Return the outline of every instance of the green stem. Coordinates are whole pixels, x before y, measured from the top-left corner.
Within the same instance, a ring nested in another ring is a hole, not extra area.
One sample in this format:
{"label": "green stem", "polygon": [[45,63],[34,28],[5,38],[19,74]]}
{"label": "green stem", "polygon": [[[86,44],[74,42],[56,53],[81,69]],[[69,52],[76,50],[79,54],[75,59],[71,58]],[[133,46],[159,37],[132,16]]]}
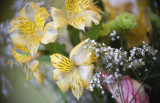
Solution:
{"label": "green stem", "polygon": [[150,68],[148,73],[144,78],[141,84],[141,85],[137,91],[135,95],[134,95],[129,103],[131,103],[135,97],[136,96],[143,85],[144,82],[148,76],[151,70]]}
{"label": "green stem", "polygon": [[139,81],[140,79],[140,78],[136,73],[134,70],[132,70],[135,75],[138,79]]}
{"label": "green stem", "polygon": [[121,37],[119,39],[120,46],[124,48],[123,41]]}
{"label": "green stem", "polygon": [[59,92],[61,96],[65,103],[68,103],[66,99],[66,95],[59,89]]}
{"label": "green stem", "polygon": [[134,95],[129,103],[131,103],[135,97],[137,95],[143,84],[143,82],[137,91],[135,95]]}

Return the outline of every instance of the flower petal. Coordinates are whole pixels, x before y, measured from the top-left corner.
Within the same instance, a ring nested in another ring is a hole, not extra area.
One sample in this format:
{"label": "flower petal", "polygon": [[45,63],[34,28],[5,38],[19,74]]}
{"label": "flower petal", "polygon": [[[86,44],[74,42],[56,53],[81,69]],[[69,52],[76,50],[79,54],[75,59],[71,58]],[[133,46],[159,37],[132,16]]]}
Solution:
{"label": "flower petal", "polygon": [[31,72],[36,72],[39,64],[39,62],[35,59],[33,60],[32,61],[27,63],[27,66],[33,71]]}
{"label": "flower petal", "polygon": [[14,58],[18,61],[16,62],[25,63],[31,61],[33,58],[29,55],[24,55],[19,53],[14,50],[16,49],[11,48]]}
{"label": "flower petal", "polygon": [[53,54],[51,57],[51,62],[54,67],[59,70],[63,72],[67,72],[71,69],[73,65],[71,61],[72,60],[70,60],[66,57],[60,54],[56,53],[57,54]]}
{"label": "flower petal", "polygon": [[28,53],[29,52],[26,46],[27,45],[27,41],[25,39],[26,36],[24,34],[18,33],[16,30],[14,33],[13,31],[10,35],[13,42],[14,47],[23,51],[27,52]]}
{"label": "flower petal", "polygon": [[20,44],[15,43],[13,42],[14,47],[23,51],[29,53],[29,52],[26,46],[24,46]]}
{"label": "flower petal", "polygon": [[44,29],[45,34],[44,35],[42,38],[41,43],[46,44],[51,43],[49,42],[54,42],[57,38],[58,32],[54,27],[54,22],[51,22],[47,24],[46,25]]}
{"label": "flower petal", "polygon": [[51,10],[51,15],[53,19],[54,23],[54,27],[57,29],[59,27],[63,27],[68,24],[67,19],[65,18],[67,18],[63,11],[62,11],[59,9],[52,7]]}
{"label": "flower petal", "polygon": [[20,13],[20,17],[24,17],[29,19],[33,21],[31,22],[36,22],[34,21],[35,17],[35,16],[37,12],[40,7],[36,4],[34,2],[30,2],[30,4],[25,6],[25,7],[21,9]]}
{"label": "flower petal", "polygon": [[78,29],[85,31],[84,28],[85,30],[85,19],[81,17],[80,18],[74,19],[69,21],[69,24]]}
{"label": "flower petal", "polygon": [[41,73],[38,69],[35,73],[34,71],[33,74],[36,80],[41,84],[45,83],[44,82],[44,77],[43,73]]}
{"label": "flower petal", "polygon": [[84,87],[87,89],[88,89],[88,87],[90,84],[90,82],[93,76],[94,64],[90,64],[92,65],[83,66],[79,66],[78,69],[80,75],[82,79]]}
{"label": "flower petal", "polygon": [[13,31],[15,32],[11,32],[10,36],[12,40],[15,44],[20,44],[18,45],[26,46],[27,44],[27,38],[26,40],[27,35],[24,34],[17,31]]}
{"label": "flower petal", "polygon": [[[91,2],[93,0],[66,0],[66,10],[67,14],[71,12],[74,13],[78,13],[85,10],[86,8],[87,10],[87,8]],[[68,14],[68,16],[69,16],[69,15]]]}
{"label": "flower petal", "polygon": [[[66,72],[68,73],[64,72],[66,73],[60,71],[56,69],[54,70],[53,71],[53,79],[57,80],[55,79],[59,80],[57,82],[58,87],[60,88],[63,93],[67,91],[70,87],[71,86],[71,82],[70,82],[72,79],[73,78],[71,74],[69,73],[71,72]],[[56,77],[57,76],[59,77]]]}
{"label": "flower petal", "polygon": [[39,9],[36,14],[35,19],[37,26],[41,27],[39,28],[43,30],[44,24],[47,19],[49,16],[49,14],[47,10],[43,7],[39,8]]}
{"label": "flower petal", "polygon": [[74,68],[72,73],[73,77],[73,80],[71,80],[71,87],[73,95],[79,100],[80,96],[81,97],[83,93],[83,83],[78,71],[77,68]]}
{"label": "flower petal", "polygon": [[98,6],[97,8],[96,2],[92,2],[88,7],[87,10],[92,10],[102,14],[103,12]]}
{"label": "flower petal", "polygon": [[18,31],[28,35],[33,35],[33,34],[35,31],[35,27],[34,23],[29,20],[29,19],[22,17],[17,17],[13,19],[10,23],[12,27],[12,29],[11,27],[9,31],[10,33],[17,30],[18,30]]}
{"label": "flower petal", "polygon": [[92,0],[77,0],[71,1],[73,0],[67,0],[66,3],[66,10],[69,20],[69,24],[76,28],[84,31],[85,26],[90,27],[91,27],[92,23],[91,21],[95,22],[95,24],[99,24],[99,20],[95,20],[98,19],[100,17],[99,13],[95,11],[90,10],[86,11],[85,11],[89,6],[90,5],[94,4],[92,2]]}
{"label": "flower petal", "polygon": [[55,80],[59,80],[63,79],[66,75],[66,72],[63,72],[57,69],[54,69],[53,72],[53,79]]}
{"label": "flower petal", "polygon": [[28,42],[27,47],[32,57],[33,56],[37,53],[37,52],[40,45],[40,41],[38,37],[37,39],[35,38],[30,38],[30,40]]}
{"label": "flower petal", "polygon": [[[149,97],[147,93],[146,93],[143,85],[142,88],[141,85],[141,83],[137,82],[137,81],[132,79],[132,84],[135,91],[137,92],[138,91],[138,98],[139,96],[140,103],[149,103]],[[139,91],[138,90],[140,87],[141,87],[141,88]]]}
{"label": "flower petal", "polygon": [[[94,45],[93,42],[92,43],[90,39],[86,39],[88,40],[85,40],[72,49],[71,53],[70,54],[70,60],[72,60],[72,62],[76,65],[80,66],[81,65],[88,65],[92,63],[96,60],[97,60],[97,56],[96,56],[94,51],[93,48]],[[83,47],[87,46],[86,47],[86,48]]]}
{"label": "flower petal", "polygon": [[88,27],[91,27],[92,25],[92,20],[97,26],[99,23],[99,22],[101,19],[102,18],[100,14],[99,13],[92,10],[86,10],[77,15],[77,17],[83,17],[86,23],[87,28]]}

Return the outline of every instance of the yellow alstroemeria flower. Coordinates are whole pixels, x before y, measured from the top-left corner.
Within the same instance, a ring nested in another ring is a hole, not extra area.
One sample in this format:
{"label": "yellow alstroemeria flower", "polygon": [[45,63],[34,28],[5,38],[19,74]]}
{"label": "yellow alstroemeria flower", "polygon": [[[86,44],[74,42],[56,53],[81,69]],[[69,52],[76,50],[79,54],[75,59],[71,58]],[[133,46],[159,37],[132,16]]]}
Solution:
{"label": "yellow alstroemeria flower", "polygon": [[44,27],[45,22],[49,16],[49,14],[45,8],[44,7],[40,7],[34,3],[32,1],[31,3],[23,8],[20,12],[20,17],[17,17],[13,19],[10,23],[12,27],[9,29],[10,35],[15,44],[17,45],[21,44],[22,45],[28,49],[32,57],[33,56],[36,54],[36,53],[39,47],[40,43],[47,44],[56,40],[58,33],[58,32],[54,27],[54,23],[52,22],[47,23]]}
{"label": "yellow alstroemeria flower", "polygon": [[[37,62],[37,57],[41,54],[37,53],[37,55],[33,57],[31,55],[27,55],[19,53],[13,48],[11,49],[14,57],[17,61],[18,62],[22,64],[26,64],[28,68],[30,68],[33,73],[34,76],[37,81],[41,84],[43,84],[44,80],[44,78],[43,73],[42,73],[37,69],[39,64],[38,60]],[[26,50],[26,51],[28,50],[24,47],[20,45],[16,46],[18,45],[14,46],[17,47],[21,50]],[[28,75],[27,78],[29,78]]]}
{"label": "yellow alstroemeria flower", "polygon": [[52,7],[51,10],[51,15],[53,19],[54,23],[54,26],[55,28],[62,27],[68,24],[68,23],[74,27],[76,28],[84,31],[85,26],[87,27],[91,27],[92,25],[92,21],[97,25],[98,25],[100,20],[101,20],[101,15],[99,14],[103,12],[102,11],[94,5],[93,1],[91,0],[66,0],[66,5],[65,10],[67,15],[65,15],[65,13],[59,9]]}
{"label": "yellow alstroemeria flower", "polygon": [[[70,54],[70,57],[68,58],[60,54],[53,54],[51,57],[51,62],[52,64],[56,69],[53,70],[53,79],[57,81],[57,84],[62,91],[65,92],[71,87],[72,92],[75,97],[79,100],[83,93],[83,86],[87,89],[90,84],[90,80],[92,79],[94,67],[94,64],[90,64],[97,60],[97,58],[93,49],[94,44],[90,41],[92,40],[87,39],[79,44],[74,48],[72,50]],[[87,48],[84,47],[87,46]]]}

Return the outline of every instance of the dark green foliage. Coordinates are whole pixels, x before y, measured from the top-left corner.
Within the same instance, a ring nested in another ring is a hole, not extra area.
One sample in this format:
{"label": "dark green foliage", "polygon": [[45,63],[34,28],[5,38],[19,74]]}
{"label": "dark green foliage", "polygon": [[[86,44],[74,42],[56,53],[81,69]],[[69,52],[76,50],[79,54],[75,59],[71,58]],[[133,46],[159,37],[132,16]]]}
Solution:
{"label": "dark green foliage", "polygon": [[158,30],[160,29],[160,17],[157,15],[153,13],[150,15],[150,16],[152,24],[153,27]]}
{"label": "dark green foliage", "polygon": [[70,40],[73,46],[75,46],[80,43],[79,30],[69,25],[68,27],[67,25],[67,28]]}
{"label": "dark green foliage", "polygon": [[[100,9],[104,11],[104,9],[103,5],[102,0],[95,0],[93,1],[97,3],[96,4],[99,8],[102,8]],[[97,1],[98,1],[99,2],[97,2]]]}
{"label": "dark green foliage", "polygon": [[65,44],[62,44],[56,41],[57,42],[46,44],[45,46],[48,52],[49,50],[49,53],[54,54],[55,53],[59,53],[63,55],[67,56],[69,55],[65,52],[66,46]]}

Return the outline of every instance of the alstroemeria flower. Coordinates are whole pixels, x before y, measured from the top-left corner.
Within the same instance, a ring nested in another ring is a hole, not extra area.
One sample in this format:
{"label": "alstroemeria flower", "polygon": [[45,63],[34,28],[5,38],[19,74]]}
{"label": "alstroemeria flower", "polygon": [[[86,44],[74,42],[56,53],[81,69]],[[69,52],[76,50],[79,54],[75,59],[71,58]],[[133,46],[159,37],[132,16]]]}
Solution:
{"label": "alstroemeria flower", "polygon": [[[93,42],[90,41],[92,40],[87,39],[79,44],[74,48],[72,50],[70,54],[70,57],[68,58],[60,54],[53,54],[51,57],[51,62],[52,64],[56,69],[53,70],[53,79],[57,81],[57,84],[62,91],[65,92],[71,87],[73,95],[79,100],[83,93],[83,86],[87,89],[90,84],[90,80],[92,79],[94,67],[94,64],[90,64],[93,63],[96,59],[97,61],[97,58],[94,51],[93,50]],[[86,46],[89,48],[84,48],[84,46]]]}
{"label": "alstroemeria flower", "polygon": [[[13,48],[11,49],[14,57],[17,61],[18,62],[22,64],[26,64],[28,68],[30,68],[33,73],[34,76],[37,81],[41,84],[43,84],[44,80],[44,78],[43,73],[42,73],[37,69],[39,64],[39,61],[38,63],[37,58],[41,55],[38,53],[33,57],[30,55],[23,54],[19,53]],[[16,49],[25,50],[26,53],[28,51],[27,48],[24,47],[20,45],[18,45],[14,46],[18,48]],[[29,78],[28,75],[27,78]]]}
{"label": "alstroemeria flower", "polygon": [[[141,88],[141,84],[135,80],[132,79],[128,76],[123,76],[119,85],[119,88],[118,85],[113,78],[113,75],[111,79],[115,82],[111,83],[111,87],[110,88],[106,82],[103,83],[105,84],[103,84],[106,89],[110,91],[115,98],[118,103],[130,103],[131,100],[133,101],[131,103],[149,103],[149,97],[147,93],[145,91],[143,85]],[[103,73],[102,76],[103,74],[103,78],[106,77],[111,76],[107,74],[107,75]],[[136,95],[137,90],[138,92],[137,94]],[[132,98],[133,98],[135,99],[132,100]],[[138,90],[140,88],[139,92]],[[119,91],[119,92],[116,91],[120,90]]]}
{"label": "alstroemeria flower", "polygon": [[92,25],[92,21],[97,25],[101,19],[101,17],[100,13],[102,13],[102,11],[94,5],[93,1],[91,0],[66,0],[66,5],[65,10],[67,15],[65,15],[65,13],[59,9],[52,7],[51,10],[51,15],[54,21],[54,26],[55,28],[62,27],[68,24],[68,23],[74,27],[76,28],[84,31],[85,26],[87,27],[91,27]]}
{"label": "alstroemeria flower", "polygon": [[45,8],[44,7],[40,7],[34,3],[32,1],[31,3],[23,8],[20,12],[20,17],[17,17],[13,19],[10,23],[12,27],[10,28],[9,32],[11,33],[11,37],[15,44],[17,45],[21,44],[22,45],[28,49],[32,57],[33,56],[36,54],[36,53],[39,47],[40,43],[46,44],[52,42],[53,42],[56,40],[58,33],[58,32],[54,27],[54,23],[52,22],[47,23],[44,27],[45,22],[49,16],[49,14]]}

